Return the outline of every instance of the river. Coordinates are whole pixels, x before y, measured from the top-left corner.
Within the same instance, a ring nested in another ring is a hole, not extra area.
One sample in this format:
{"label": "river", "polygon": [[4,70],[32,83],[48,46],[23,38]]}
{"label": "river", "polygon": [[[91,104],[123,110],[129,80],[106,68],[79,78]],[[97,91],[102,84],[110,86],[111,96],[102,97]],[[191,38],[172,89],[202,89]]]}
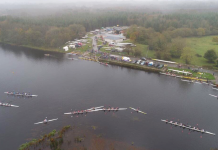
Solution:
{"label": "river", "polygon": [[[218,137],[204,134],[200,139],[201,133],[190,133],[185,129],[183,133],[181,128],[175,127],[171,129],[171,125],[161,122],[161,119],[178,119],[182,122],[195,126],[199,123],[199,127],[211,132],[218,134],[218,123],[216,115],[218,114],[218,100],[207,94],[218,94],[209,85],[190,84],[179,79],[152,73],[114,66],[104,66],[97,63],[83,60],[69,60],[67,54],[51,53],[53,57],[45,57],[44,54],[49,52],[39,51],[17,47],[0,45],[0,66],[1,70],[0,75],[0,102],[7,102],[21,107],[18,108],[0,107],[0,132],[1,150],[16,150],[22,144],[32,138],[37,138],[55,129],[59,130],[66,125],[80,125],[97,126],[97,132],[102,133],[104,137],[126,142],[129,143],[133,142],[137,146],[143,147],[154,150],[196,150],[194,149],[203,150],[218,147]],[[66,116],[62,113],[68,112],[72,109],[80,110],[103,105],[124,108],[132,107],[140,109],[149,114],[145,115],[138,113],[131,113],[130,109],[113,113],[94,112],[89,114],[85,117],[74,117]],[[38,97],[25,99],[8,96],[3,92],[10,91],[28,92],[39,95]],[[45,125],[44,124],[34,125],[34,123],[44,120],[45,116],[49,119],[59,118],[58,120]]]}

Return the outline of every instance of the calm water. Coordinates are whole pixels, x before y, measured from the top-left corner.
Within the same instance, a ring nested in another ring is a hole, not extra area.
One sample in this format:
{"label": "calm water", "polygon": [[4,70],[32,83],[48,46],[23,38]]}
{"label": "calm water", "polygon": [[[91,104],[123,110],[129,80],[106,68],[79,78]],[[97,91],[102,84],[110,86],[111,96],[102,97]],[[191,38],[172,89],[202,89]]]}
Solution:
{"label": "calm water", "polygon": [[[136,146],[139,146],[154,150],[197,150],[203,150],[218,147],[218,136],[204,135],[202,139],[200,133],[192,133],[189,135],[186,129],[182,134],[182,129],[176,127],[171,130],[171,126],[159,121],[162,119],[169,119],[176,118],[185,123],[187,122],[193,126],[199,123],[199,127],[214,133],[218,134],[218,123],[217,119],[218,109],[218,100],[207,94],[218,94],[207,85],[190,84],[171,77],[162,76],[157,74],[123,68],[115,66],[106,67],[96,63],[82,60],[73,61],[68,59],[66,55],[58,54],[51,54],[55,57],[43,57],[46,52],[38,51],[32,51],[28,49],[6,46],[0,46],[0,101],[9,103],[20,106],[19,108],[10,108],[0,107],[0,132],[1,150],[14,150],[18,149],[19,145],[25,142],[30,138],[36,138],[55,129],[59,129],[65,125],[80,125],[93,126],[98,126],[97,133],[103,133],[104,137],[127,142],[134,142]],[[139,114],[135,113],[131,114],[131,110],[121,111],[114,114],[99,112],[91,113],[84,117],[77,117],[64,116],[63,113],[68,112],[72,109],[86,109],[95,106],[103,106],[101,105],[120,107],[140,107],[140,109],[148,113],[148,115]],[[26,99],[9,97],[2,92],[13,91],[28,92],[39,95],[37,98]],[[46,116],[48,119],[59,118],[59,120],[46,125],[34,125],[35,122],[42,121]]]}

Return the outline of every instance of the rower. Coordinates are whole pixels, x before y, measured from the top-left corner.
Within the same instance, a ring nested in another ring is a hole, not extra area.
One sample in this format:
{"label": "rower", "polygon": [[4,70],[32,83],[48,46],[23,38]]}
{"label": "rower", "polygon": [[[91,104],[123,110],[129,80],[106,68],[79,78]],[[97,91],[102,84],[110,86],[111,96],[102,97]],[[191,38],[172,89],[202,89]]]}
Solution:
{"label": "rower", "polygon": [[44,119],[43,123],[47,123],[48,122],[47,119]]}

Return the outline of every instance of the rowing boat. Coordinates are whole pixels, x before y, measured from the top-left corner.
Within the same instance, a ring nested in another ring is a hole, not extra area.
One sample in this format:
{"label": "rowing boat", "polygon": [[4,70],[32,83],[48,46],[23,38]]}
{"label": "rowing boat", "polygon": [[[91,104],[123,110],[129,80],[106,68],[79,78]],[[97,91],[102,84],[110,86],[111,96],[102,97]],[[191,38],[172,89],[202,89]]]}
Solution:
{"label": "rowing boat", "polygon": [[176,75],[168,73],[164,73],[160,72],[160,74],[168,76],[177,77]]}
{"label": "rowing boat", "polygon": [[104,109],[98,109],[99,112],[99,110],[104,111],[113,111],[126,110],[128,108],[116,108],[118,109],[114,108],[113,109],[109,108],[108,109],[102,108]]}
{"label": "rowing boat", "polygon": [[218,90],[218,88],[213,88],[211,89]]}
{"label": "rowing boat", "polygon": [[161,118],[161,121],[171,124],[177,126],[191,130],[199,132],[208,134],[212,135],[216,135],[217,134],[213,133],[206,131],[194,128],[190,126],[182,125],[176,123],[170,122],[166,120],[162,120]]}
{"label": "rowing boat", "polygon": [[13,105],[6,103],[1,103],[0,101],[0,106],[11,107],[18,107],[20,106]]}
{"label": "rowing boat", "polygon": [[33,97],[37,97],[38,95],[25,94],[19,93],[8,92],[4,92],[4,93],[9,95],[20,96]]}
{"label": "rowing boat", "polygon": [[143,114],[148,114],[144,112],[134,108],[130,107],[129,108],[137,112],[139,112]]}
{"label": "rowing boat", "polygon": [[105,106],[98,106],[100,107],[94,107],[86,110],[95,110],[103,107]]}
{"label": "rowing boat", "polygon": [[87,110],[83,111],[76,111],[65,113],[63,114],[70,115],[83,114],[90,112],[94,112],[99,111],[101,110]]}
{"label": "rowing boat", "polygon": [[49,120],[46,119],[40,122],[34,123],[35,124],[40,124],[44,123],[45,124],[49,122],[58,120],[58,118]]}
{"label": "rowing boat", "polygon": [[189,80],[185,80],[181,79],[181,81],[192,83],[194,83],[194,81]]}
{"label": "rowing boat", "polygon": [[218,98],[217,97],[216,95],[209,94],[210,96]]}

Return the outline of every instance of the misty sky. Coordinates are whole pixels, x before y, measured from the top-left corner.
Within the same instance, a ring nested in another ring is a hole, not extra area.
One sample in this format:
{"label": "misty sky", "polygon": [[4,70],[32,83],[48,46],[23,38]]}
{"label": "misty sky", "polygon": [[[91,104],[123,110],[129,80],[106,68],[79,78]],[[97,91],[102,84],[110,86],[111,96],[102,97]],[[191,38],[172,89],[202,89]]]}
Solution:
{"label": "misty sky", "polygon": [[[111,2],[112,2],[114,1],[108,0],[0,0],[0,3],[59,3],[68,2],[66,3],[73,2],[78,2],[78,3],[82,1],[93,1],[108,2],[106,1]],[[115,2],[119,1],[122,2],[120,1],[126,2],[124,1],[129,1],[133,2],[133,1],[148,2],[146,1],[153,2],[169,1],[173,1],[173,2],[177,1],[178,2],[187,1],[191,2],[189,1],[202,1],[204,2],[211,1],[209,2],[214,1],[218,1],[216,0],[115,0],[114,2],[117,1]]]}

